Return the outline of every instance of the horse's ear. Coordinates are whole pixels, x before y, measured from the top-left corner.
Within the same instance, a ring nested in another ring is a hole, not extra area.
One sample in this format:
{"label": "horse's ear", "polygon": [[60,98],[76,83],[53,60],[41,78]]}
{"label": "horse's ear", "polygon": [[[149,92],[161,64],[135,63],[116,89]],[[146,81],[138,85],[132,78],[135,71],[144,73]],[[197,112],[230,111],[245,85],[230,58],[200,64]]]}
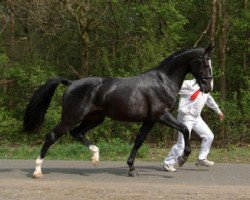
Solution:
{"label": "horse's ear", "polygon": [[207,57],[210,57],[213,49],[214,48],[214,44],[211,43],[206,49],[205,47],[205,54],[209,56]]}

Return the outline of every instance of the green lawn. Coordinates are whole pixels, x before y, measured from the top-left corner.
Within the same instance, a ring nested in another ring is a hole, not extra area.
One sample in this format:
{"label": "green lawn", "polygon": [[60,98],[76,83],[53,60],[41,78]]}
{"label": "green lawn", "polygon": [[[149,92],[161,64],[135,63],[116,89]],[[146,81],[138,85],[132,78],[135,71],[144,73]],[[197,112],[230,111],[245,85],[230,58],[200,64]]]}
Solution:
{"label": "green lawn", "polygon": [[[70,160],[89,160],[92,155],[89,150],[85,147],[78,143],[73,143],[69,144],[57,144],[51,147],[45,159]],[[209,159],[218,162],[222,162],[229,163],[227,162],[238,163],[250,163],[250,146],[247,145],[243,147],[231,146],[225,149],[217,148],[212,148],[212,149],[209,155]],[[2,144],[0,147],[0,159],[36,159],[40,151],[41,145],[32,146],[19,144],[19,145]],[[132,148],[132,145],[124,144],[125,143],[115,141],[112,144],[103,142],[96,145],[100,148],[100,160],[122,160],[126,161]],[[152,161],[157,161],[161,162],[165,158],[169,151],[171,146],[167,148],[163,148],[149,147],[149,145],[144,144],[140,149],[137,156],[137,160]],[[197,159],[199,150],[199,146],[193,146],[192,153],[188,161],[193,162]]]}

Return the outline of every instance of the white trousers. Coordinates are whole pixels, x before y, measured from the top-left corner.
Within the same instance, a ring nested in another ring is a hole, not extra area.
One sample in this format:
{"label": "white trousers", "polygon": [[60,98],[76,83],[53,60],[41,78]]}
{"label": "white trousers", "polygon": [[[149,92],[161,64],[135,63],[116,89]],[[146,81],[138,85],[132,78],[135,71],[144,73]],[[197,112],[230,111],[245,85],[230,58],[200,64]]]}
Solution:
{"label": "white trousers", "polygon": [[[191,137],[191,133],[192,129],[194,131],[201,137],[202,141],[199,155],[199,159],[207,159],[207,157],[210,151],[211,145],[213,141],[214,137],[214,135],[210,129],[200,116],[196,118],[192,116],[188,116],[186,115],[184,116],[178,115],[177,120],[188,128]],[[178,132],[178,137],[177,142],[172,148],[167,157],[165,158],[164,163],[168,165],[174,165],[176,162],[178,157],[182,155],[184,150],[184,146],[185,144],[183,134],[180,132]]]}

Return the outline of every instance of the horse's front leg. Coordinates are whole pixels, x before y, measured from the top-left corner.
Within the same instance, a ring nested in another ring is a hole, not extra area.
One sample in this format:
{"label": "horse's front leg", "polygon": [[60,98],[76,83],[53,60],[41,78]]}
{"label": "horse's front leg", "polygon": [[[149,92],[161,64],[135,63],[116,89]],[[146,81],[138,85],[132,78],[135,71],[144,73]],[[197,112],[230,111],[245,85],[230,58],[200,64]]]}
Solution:
{"label": "horse's front leg", "polygon": [[135,142],[133,148],[129,157],[127,161],[128,167],[129,165],[129,170],[128,175],[131,177],[135,177],[139,176],[139,175],[134,166],[134,160],[138,151],[139,147],[140,148],[148,133],[153,126],[155,124],[149,124],[143,123],[135,140]]}
{"label": "horse's front leg", "polygon": [[165,114],[160,117],[159,122],[163,124],[176,129],[182,133],[184,137],[185,144],[184,151],[183,155],[178,158],[179,167],[180,166],[182,166],[187,160],[191,152],[191,148],[189,136],[189,131],[186,126],[178,122],[170,113],[166,112]]}

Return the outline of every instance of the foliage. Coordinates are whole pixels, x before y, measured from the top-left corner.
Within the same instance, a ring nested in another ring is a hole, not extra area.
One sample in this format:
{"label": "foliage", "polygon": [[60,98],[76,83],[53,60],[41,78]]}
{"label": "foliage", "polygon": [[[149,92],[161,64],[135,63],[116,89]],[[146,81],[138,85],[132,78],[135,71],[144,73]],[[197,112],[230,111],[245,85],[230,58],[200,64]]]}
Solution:
{"label": "foliage", "polygon": [[[81,161],[86,160],[90,162],[91,153],[88,149],[84,147],[79,143],[71,143],[65,144],[58,144],[51,147],[45,159],[52,160],[79,160]],[[232,162],[237,163],[250,163],[250,151],[249,146],[241,147],[231,145],[225,148],[212,149],[210,155],[209,153],[209,158],[217,163],[223,162],[224,163],[228,163]],[[118,140],[113,140],[112,143],[102,142],[96,143],[100,151],[100,165],[103,160],[114,161],[122,161],[126,162],[132,147],[128,143],[123,143]],[[26,144],[19,145],[7,144],[3,144],[0,149],[0,159],[36,159],[40,151],[40,145],[33,146]],[[147,144],[143,144],[138,153],[138,158],[137,160],[162,162],[165,157],[169,151],[169,146],[162,148],[156,147],[151,147]],[[191,154],[187,162],[195,162],[198,156],[200,147],[199,145],[195,145]]]}
{"label": "foliage", "polygon": [[[88,76],[132,76],[143,72],[155,66],[173,52],[186,47],[192,47],[208,25],[211,13],[210,1],[201,0],[165,1],[136,2],[130,1],[66,1],[50,0],[26,2],[26,1],[0,1],[1,19],[3,23],[0,32],[0,137],[1,142],[20,142],[41,143],[46,132],[53,128],[60,118],[61,108],[61,101],[65,87],[59,86],[46,115],[46,121],[41,131],[29,136],[22,132],[22,119],[25,108],[34,90],[40,85],[47,81],[50,77],[62,76],[72,79],[80,78],[88,65]],[[227,3],[230,24],[227,37],[226,78],[227,95],[224,102],[220,101],[219,87],[220,83],[219,48],[217,43],[213,58],[213,63],[215,82],[215,91],[212,93],[224,112],[226,118],[224,122],[220,123],[214,120],[216,114],[205,108],[203,116],[217,137],[215,141],[218,145],[245,144],[250,142],[250,128],[249,55],[249,9],[243,7],[240,1],[233,0]],[[106,119],[104,123],[86,135],[95,142],[103,141],[108,142],[126,141],[132,144],[141,124],[121,123]],[[147,142],[164,145],[175,139],[176,131],[158,124],[148,136]],[[205,34],[198,46],[206,46],[210,39],[209,34]],[[221,126],[224,126],[226,135],[220,135]],[[72,140],[67,137],[61,141],[66,143]],[[217,36],[221,33],[218,27]],[[176,109],[173,114],[176,116]],[[218,22],[217,27],[221,26]]]}

